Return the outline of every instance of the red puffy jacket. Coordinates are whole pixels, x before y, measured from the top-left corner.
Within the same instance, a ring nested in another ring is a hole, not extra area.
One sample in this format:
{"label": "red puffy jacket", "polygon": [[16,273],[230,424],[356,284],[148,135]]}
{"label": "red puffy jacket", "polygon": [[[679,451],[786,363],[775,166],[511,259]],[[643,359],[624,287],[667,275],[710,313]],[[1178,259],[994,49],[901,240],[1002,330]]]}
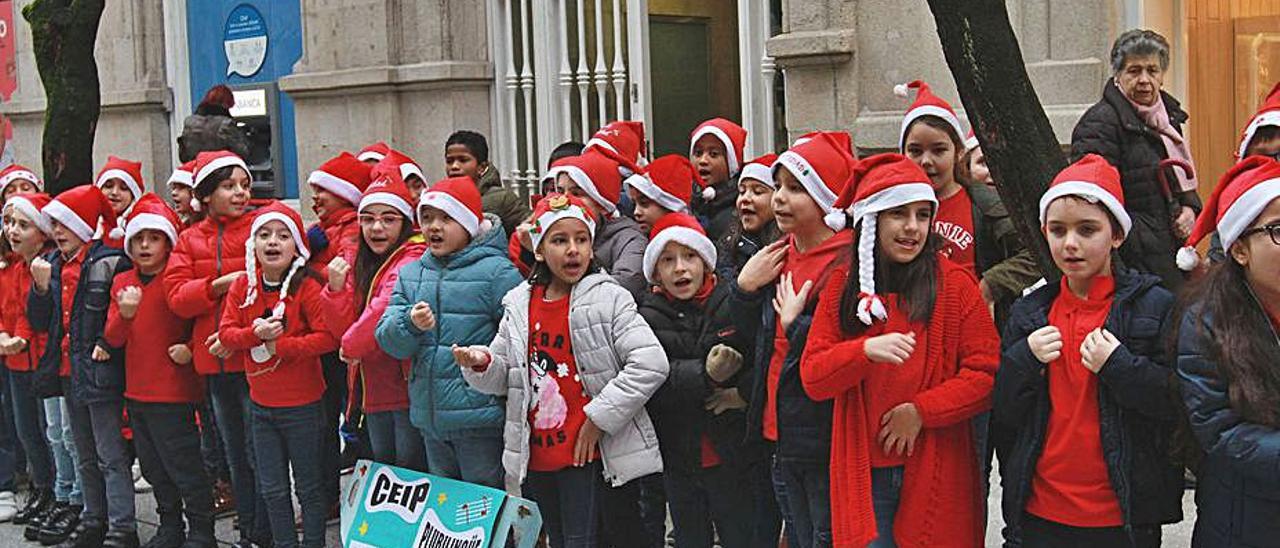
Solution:
{"label": "red puffy jacket", "polygon": [[26,316],[27,298],[32,283],[28,264],[19,257],[13,255],[7,259],[5,267],[0,270],[0,332],[27,340],[27,347],[21,352],[3,358],[7,368],[16,371],[34,371],[43,352],[47,334],[34,332],[31,327]]}
{"label": "red puffy jacket", "polygon": [[[255,214],[251,211],[235,219],[205,218],[180,233],[164,275],[164,283],[169,306],[173,313],[180,317],[194,320],[190,345],[193,353],[196,372],[205,375],[244,371],[243,357],[239,352],[221,360],[211,355],[205,341],[217,331],[225,296],[214,295],[211,282],[222,275],[245,270],[245,244],[250,235]],[[271,202],[255,202],[250,205],[261,206]]]}
{"label": "red puffy jacket", "polygon": [[360,236],[360,229],[356,210],[351,208],[344,208],[329,215],[311,227],[317,226],[323,230],[329,245],[318,251],[313,249],[308,265],[318,272],[325,272],[328,264],[333,258],[340,256],[354,256]]}

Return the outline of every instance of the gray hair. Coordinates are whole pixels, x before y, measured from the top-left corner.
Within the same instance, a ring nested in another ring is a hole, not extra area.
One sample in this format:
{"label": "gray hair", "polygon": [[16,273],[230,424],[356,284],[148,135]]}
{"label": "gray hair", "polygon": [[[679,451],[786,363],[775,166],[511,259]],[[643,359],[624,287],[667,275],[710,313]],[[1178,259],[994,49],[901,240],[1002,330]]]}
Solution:
{"label": "gray hair", "polygon": [[1132,56],[1140,56],[1156,55],[1162,70],[1167,70],[1170,60],[1170,47],[1166,38],[1154,31],[1143,29],[1131,29],[1121,34],[1114,42],[1110,54],[1110,63],[1114,74],[1122,71],[1128,58]]}

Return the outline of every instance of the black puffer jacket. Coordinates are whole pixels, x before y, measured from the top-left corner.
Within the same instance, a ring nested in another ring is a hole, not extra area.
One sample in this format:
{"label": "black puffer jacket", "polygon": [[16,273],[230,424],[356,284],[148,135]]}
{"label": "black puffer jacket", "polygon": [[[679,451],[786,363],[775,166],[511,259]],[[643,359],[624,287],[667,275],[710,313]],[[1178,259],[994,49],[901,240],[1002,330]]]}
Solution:
{"label": "black puffer jacket", "polygon": [[[1129,270],[1117,272],[1114,300],[1104,326],[1122,342],[1098,372],[1099,422],[1103,456],[1127,526],[1172,523],[1181,520],[1182,467],[1172,464],[1170,444],[1182,409],[1173,386],[1178,382],[1164,346],[1163,336],[1171,329],[1172,294],[1160,287],[1158,277]],[[1032,353],[1026,339],[1030,333],[1048,324],[1049,310],[1061,291],[1060,284],[1048,284],[1014,303],[1002,344],[1003,352],[993,394],[993,410],[997,423],[1017,434],[1009,460],[1002,463],[1003,506],[1005,522],[1015,529],[1021,524],[1044,443],[1050,411],[1049,388],[1044,365]]]}
{"label": "black puffer jacket", "polygon": [[714,196],[709,200],[704,199],[701,191],[695,193],[692,200],[692,208],[710,238],[715,241],[726,235],[736,222],[735,204],[737,196],[737,177],[732,177],[726,181],[708,188],[714,189]]}
{"label": "black puffer jacket", "polygon": [[740,270],[747,260],[761,249],[779,239],[782,235],[775,222],[771,220],[756,234],[745,232],[735,218],[735,224],[731,226],[726,234],[714,240],[717,253],[717,274],[724,280],[735,279]]}
{"label": "black puffer jacket", "polygon": [[229,150],[247,160],[250,154],[249,145],[246,135],[235,122],[228,110],[214,105],[200,105],[194,114],[186,118],[183,123],[183,132],[178,138],[180,162],[192,161],[201,151]]}
{"label": "black puffer jacket", "polygon": [[[742,433],[745,428],[745,410],[727,411],[719,415],[704,410],[704,401],[711,394],[714,384],[705,373],[706,356],[713,346],[723,343],[740,350],[745,343],[737,337],[728,304],[729,288],[727,283],[719,282],[704,304],[693,301],[674,301],[658,293],[648,292],[642,298],[639,311],[656,335],[666,352],[671,368],[666,381],[646,406],[655,423],[665,467],[693,471],[701,467],[701,438],[704,433],[709,436],[722,462],[731,465],[757,461],[765,456],[765,446],[759,442],[744,442]],[[751,372],[749,366],[728,382],[728,386],[740,386],[741,395],[746,399],[751,386]]]}
{"label": "black puffer jacket", "polygon": [[[1166,199],[1157,175],[1158,163],[1168,157],[1160,135],[1145,124],[1111,78],[1104,86],[1102,100],[1091,107],[1078,121],[1072,133],[1071,158],[1074,162],[1090,152],[1101,155],[1120,172],[1126,207],[1133,221],[1132,231],[1120,249],[1120,256],[1126,266],[1161,277],[1166,288],[1176,292],[1185,280],[1175,263],[1175,254],[1183,242],[1173,234],[1171,213],[1174,207],[1187,206],[1198,212],[1202,205],[1195,191],[1172,194],[1172,203]],[[1189,117],[1178,101],[1166,93],[1160,92],[1171,123],[1178,132]]]}

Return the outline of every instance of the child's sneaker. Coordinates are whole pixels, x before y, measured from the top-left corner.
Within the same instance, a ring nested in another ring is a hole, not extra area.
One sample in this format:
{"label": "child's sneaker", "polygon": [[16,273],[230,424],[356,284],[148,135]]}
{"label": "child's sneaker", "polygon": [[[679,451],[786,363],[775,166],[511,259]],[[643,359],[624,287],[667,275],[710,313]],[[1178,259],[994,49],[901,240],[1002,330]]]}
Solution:
{"label": "child's sneaker", "polygon": [[8,522],[14,519],[18,512],[18,506],[14,493],[9,491],[0,492],[0,523]]}

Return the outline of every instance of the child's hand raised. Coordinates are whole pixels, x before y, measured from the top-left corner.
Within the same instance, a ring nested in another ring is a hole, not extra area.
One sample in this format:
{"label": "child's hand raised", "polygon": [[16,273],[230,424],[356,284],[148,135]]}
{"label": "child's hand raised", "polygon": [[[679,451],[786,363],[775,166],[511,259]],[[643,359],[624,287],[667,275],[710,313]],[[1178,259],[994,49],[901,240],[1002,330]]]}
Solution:
{"label": "child's hand raised", "polygon": [[489,353],[480,347],[472,346],[467,346],[461,347],[455,344],[451,349],[455,360],[459,366],[469,368],[475,371],[483,371],[488,365],[491,359]]}
{"label": "child's hand raised", "polygon": [[1080,350],[1083,364],[1085,368],[1094,373],[1098,373],[1110,356],[1120,345],[1119,340],[1107,330],[1098,328],[1088,334],[1082,343]]}
{"label": "child's hand raised", "polygon": [[100,345],[95,345],[91,355],[91,359],[95,361],[106,361],[111,359],[111,354],[104,348]]}
{"label": "child's hand raised", "polygon": [[191,363],[193,356],[190,347],[185,344],[176,344],[168,347],[168,356],[176,365],[186,365]]}
{"label": "child's hand raised", "polygon": [[343,257],[339,256],[332,259],[327,266],[328,282],[328,287],[331,292],[336,293],[343,290],[348,273],[351,269],[351,266]]}
{"label": "child's hand raised", "polygon": [[1060,358],[1063,345],[1062,337],[1060,332],[1055,326],[1045,326],[1031,333],[1026,339],[1033,355],[1041,362],[1047,364]]}
{"label": "child's hand raised", "polygon": [[521,246],[526,250],[532,252],[533,250],[532,240],[530,232],[534,226],[531,222],[523,222],[514,228]]}
{"label": "child's hand raised", "polygon": [[120,315],[126,319],[131,319],[135,316],[142,297],[142,291],[140,287],[136,286],[128,286],[120,290],[116,295],[116,299]]}
{"label": "child's hand raised", "polygon": [[739,287],[744,291],[753,292],[777,279],[782,270],[785,261],[787,245],[785,240],[779,240],[762,249],[752,256],[744,265],[737,279]]}
{"label": "child's hand raised", "polygon": [[52,271],[52,267],[50,263],[42,257],[35,257],[30,264],[30,269],[32,276],[33,282],[39,293],[43,293],[48,290],[51,279]]}
{"label": "child's hand raised", "polygon": [[283,322],[279,319],[274,317],[267,319],[255,319],[253,323],[254,327],[254,333],[258,338],[264,342],[275,340],[283,334],[284,328]]}
{"label": "child's hand raised", "polygon": [[864,343],[864,351],[870,361],[877,363],[888,363],[898,365],[904,364],[914,351],[916,341],[914,332],[908,333],[888,333],[868,338]]}
{"label": "child's hand raised", "polygon": [[434,329],[436,325],[436,320],[430,307],[427,302],[418,301],[411,309],[409,313],[411,322],[420,330],[425,331]]}
{"label": "child's hand raised", "polygon": [[228,357],[232,354],[232,351],[226,348],[220,341],[219,335],[215,332],[206,339],[205,343],[208,348],[211,355],[216,358],[220,359],[224,359]]}
{"label": "child's hand raised", "polygon": [[795,319],[802,313],[813,285],[813,281],[806,281],[797,292],[793,283],[793,277],[790,272],[782,275],[776,289],[773,305],[775,311],[784,330],[788,329]]}

